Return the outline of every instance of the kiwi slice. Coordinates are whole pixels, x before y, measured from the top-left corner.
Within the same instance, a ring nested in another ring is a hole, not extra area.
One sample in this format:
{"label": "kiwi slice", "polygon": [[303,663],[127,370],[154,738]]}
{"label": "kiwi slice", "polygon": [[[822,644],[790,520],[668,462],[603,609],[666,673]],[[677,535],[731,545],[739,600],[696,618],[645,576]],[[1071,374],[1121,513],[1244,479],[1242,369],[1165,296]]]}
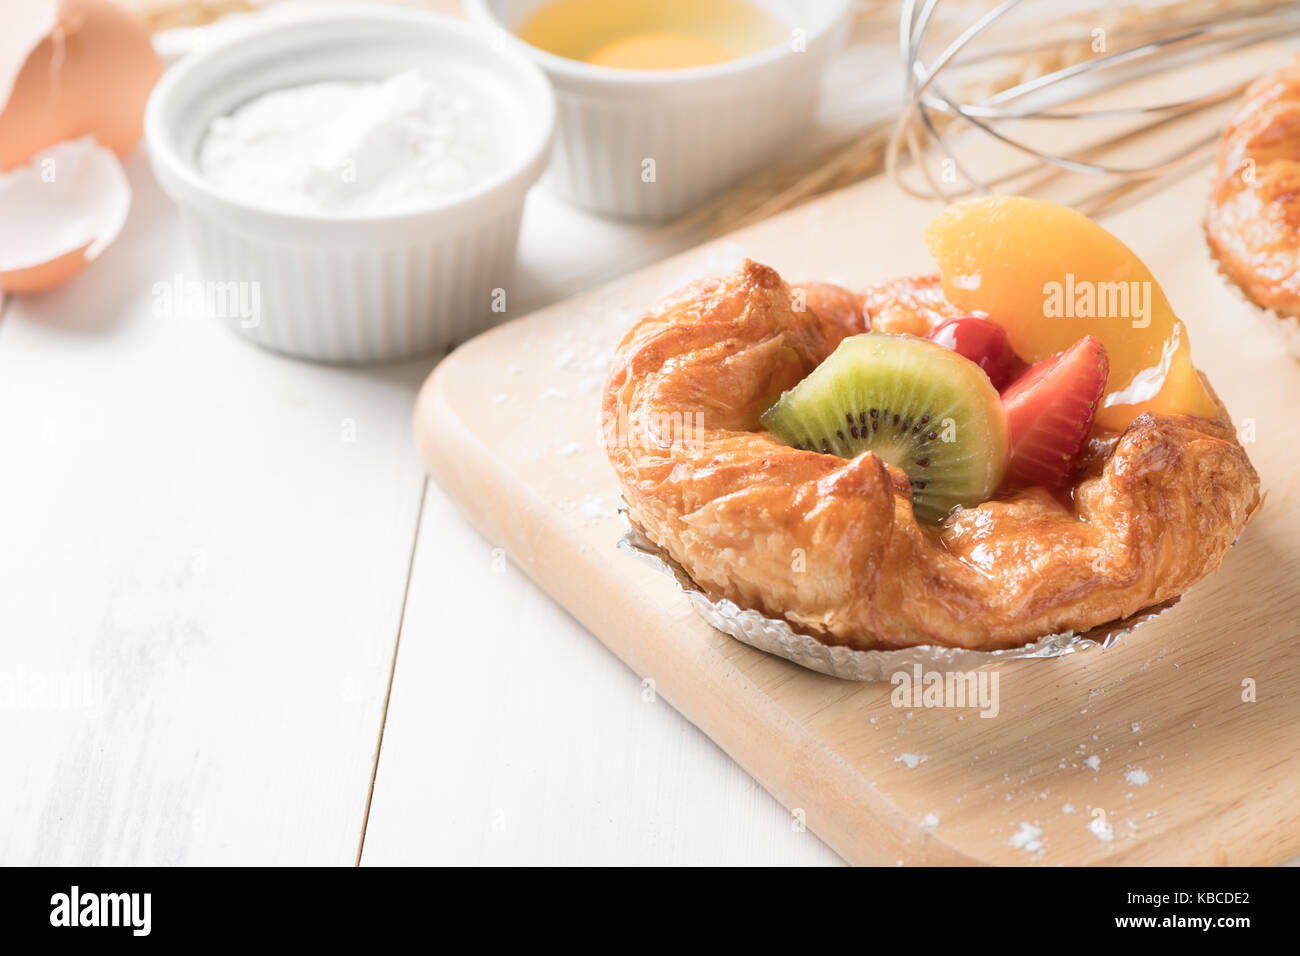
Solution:
{"label": "kiwi slice", "polygon": [[911,480],[913,507],[918,520],[940,522],[954,506],[975,504],[988,499],[1002,480],[1008,456],[1007,427],[1000,397],[979,365],[931,341],[913,336],[870,332],[846,338],[809,376],[784,394],[762,416],[762,424],[788,445],[851,459],[868,450],[905,472]]}

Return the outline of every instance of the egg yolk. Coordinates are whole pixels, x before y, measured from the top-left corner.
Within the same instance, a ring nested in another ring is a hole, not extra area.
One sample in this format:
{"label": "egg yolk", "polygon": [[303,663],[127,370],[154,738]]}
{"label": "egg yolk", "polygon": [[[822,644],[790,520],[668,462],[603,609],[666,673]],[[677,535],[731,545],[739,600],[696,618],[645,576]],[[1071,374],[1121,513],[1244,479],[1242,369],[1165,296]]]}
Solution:
{"label": "egg yolk", "polygon": [[619,39],[599,47],[586,58],[587,62],[599,66],[627,69],[660,70],[689,68],[711,65],[732,59],[732,53],[724,47],[707,39],[686,34],[665,32],[639,34]]}

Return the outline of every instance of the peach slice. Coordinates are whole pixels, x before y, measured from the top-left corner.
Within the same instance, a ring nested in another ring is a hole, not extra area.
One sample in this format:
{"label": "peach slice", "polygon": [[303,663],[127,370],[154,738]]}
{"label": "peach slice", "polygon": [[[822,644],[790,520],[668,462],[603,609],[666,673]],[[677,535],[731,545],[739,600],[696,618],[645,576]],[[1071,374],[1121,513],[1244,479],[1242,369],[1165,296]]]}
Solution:
{"label": "peach slice", "polygon": [[941,273],[944,293],[950,302],[965,310],[984,313],[1005,329],[1017,354],[1031,364],[1061,351],[1088,334],[1102,341],[1110,358],[1110,375],[1096,420],[1099,427],[1122,431],[1139,413],[1186,414],[1215,419],[1220,415],[1191,361],[1187,332],[1147,267],[1121,241],[1080,213],[1058,204],[1021,197],[979,197],[951,205],[931,222],[924,237]]}

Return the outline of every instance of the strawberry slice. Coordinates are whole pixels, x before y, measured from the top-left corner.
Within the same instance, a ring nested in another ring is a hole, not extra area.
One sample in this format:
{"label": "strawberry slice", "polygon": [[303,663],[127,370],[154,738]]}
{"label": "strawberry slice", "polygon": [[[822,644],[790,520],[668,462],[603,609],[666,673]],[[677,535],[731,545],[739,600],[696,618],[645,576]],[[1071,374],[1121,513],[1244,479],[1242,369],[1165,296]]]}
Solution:
{"label": "strawberry slice", "polygon": [[1106,349],[1096,337],[1088,335],[1069,348],[1034,364],[1001,394],[1008,419],[1010,450],[1007,478],[1015,483],[1056,487],[1065,483],[1073,473],[1090,434],[1099,403],[1105,389],[1109,367]]}
{"label": "strawberry slice", "polygon": [[933,328],[927,337],[931,340],[962,355],[979,365],[985,372],[996,389],[1002,389],[1010,380],[1015,366],[1019,361],[1011,346],[1006,332],[999,326],[983,317],[966,316],[948,320]]}

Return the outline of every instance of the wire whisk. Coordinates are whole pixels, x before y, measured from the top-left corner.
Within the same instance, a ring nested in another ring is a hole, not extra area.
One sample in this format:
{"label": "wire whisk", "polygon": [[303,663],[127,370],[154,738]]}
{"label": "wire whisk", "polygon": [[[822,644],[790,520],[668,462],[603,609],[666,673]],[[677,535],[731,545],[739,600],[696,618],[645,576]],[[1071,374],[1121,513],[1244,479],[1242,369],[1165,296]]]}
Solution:
{"label": "wire whisk", "polygon": [[[990,46],[994,25],[1022,6],[1039,6],[1023,0],[1003,0],[970,23],[929,60],[925,51],[940,0],[903,0],[898,41],[904,67],[904,107],[888,141],[885,159],[887,171],[909,193],[948,201],[972,192],[992,192],[997,185],[1041,167],[1128,183],[1160,177],[1203,155],[1217,141],[1217,133],[1200,135],[1144,162],[1103,161],[1098,155],[1158,126],[1171,124],[1237,98],[1248,84],[1248,80],[1162,103],[1088,107],[1074,104],[1178,65],[1186,65],[1300,32],[1300,2],[1169,3],[1169,17],[1113,32],[1121,48],[1107,50],[1108,31],[1100,27],[1080,36],[1077,28],[1083,21],[1077,7],[1066,14],[1076,32],[1012,46]],[[987,95],[960,78],[963,70],[1039,49],[1063,62],[1040,75],[1024,78]],[[1053,148],[1028,142],[1026,134],[1044,124],[1066,124],[1107,120],[1125,130],[1107,140],[1073,148]],[[990,138],[1026,160],[993,176],[981,176],[962,160],[955,143],[968,141],[970,134]],[[904,151],[925,183],[903,175]],[[936,176],[931,159],[939,155],[944,175]],[[1073,43],[1073,60],[1062,51]],[[1104,8],[1092,12],[1104,18]]]}

